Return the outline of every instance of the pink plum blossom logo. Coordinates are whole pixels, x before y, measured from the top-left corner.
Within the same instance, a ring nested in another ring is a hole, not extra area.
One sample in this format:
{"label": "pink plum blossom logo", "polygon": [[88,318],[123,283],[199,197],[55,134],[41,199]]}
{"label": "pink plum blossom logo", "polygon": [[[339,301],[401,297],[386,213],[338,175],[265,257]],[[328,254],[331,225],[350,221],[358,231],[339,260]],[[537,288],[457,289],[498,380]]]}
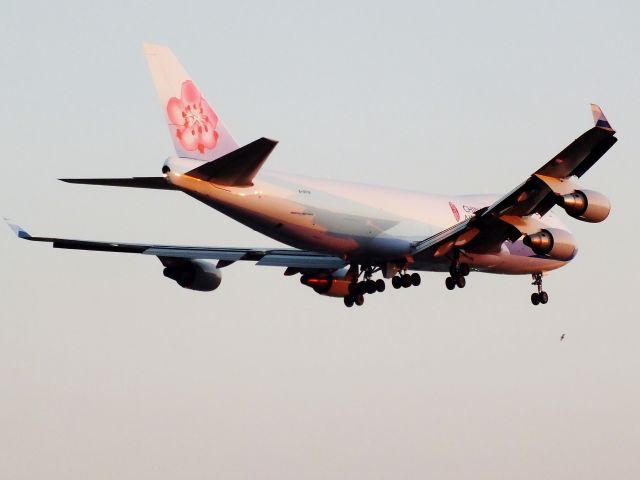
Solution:
{"label": "pink plum blossom logo", "polygon": [[185,150],[190,151],[198,150],[202,154],[208,149],[213,149],[216,145],[218,138],[218,133],[215,129],[218,123],[218,118],[191,80],[182,82],[181,98],[171,97],[167,105],[167,112],[170,123],[176,128],[176,136]]}

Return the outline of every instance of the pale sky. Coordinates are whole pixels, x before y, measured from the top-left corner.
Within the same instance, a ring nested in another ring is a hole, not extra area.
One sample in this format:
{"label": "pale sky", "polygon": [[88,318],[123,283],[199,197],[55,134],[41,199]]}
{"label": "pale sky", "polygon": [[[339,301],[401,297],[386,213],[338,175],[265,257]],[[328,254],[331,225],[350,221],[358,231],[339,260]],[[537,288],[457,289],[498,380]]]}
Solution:
{"label": "pale sky", "polygon": [[635,479],[640,477],[640,360],[635,241],[639,236],[636,186],[640,178],[639,9],[636,2],[286,2],[33,2],[4,0],[0,20],[2,179],[0,215],[13,218],[34,234],[90,239],[220,246],[268,246],[276,243],[179,193],[67,185],[56,177],[155,176],[173,151],[141,49],[143,40],[170,45],[241,145],[265,135],[280,141],[266,168],[441,193],[505,193],[592,125],[589,102],[600,103],[620,140],[580,182],[611,197],[613,209],[607,222],[591,225],[567,219],[581,250],[572,264],[544,279],[551,303],[541,308],[530,305],[530,277],[471,274],[465,290],[446,291],[443,274],[424,274],[421,287],[368,296],[364,307],[346,310],[341,300],[321,297],[278,269],[242,264],[224,268],[222,286],[212,294],[183,290],[164,277],[157,259],[131,255],[65,251],[17,240],[8,229],[0,230],[0,479],[228,479]]}

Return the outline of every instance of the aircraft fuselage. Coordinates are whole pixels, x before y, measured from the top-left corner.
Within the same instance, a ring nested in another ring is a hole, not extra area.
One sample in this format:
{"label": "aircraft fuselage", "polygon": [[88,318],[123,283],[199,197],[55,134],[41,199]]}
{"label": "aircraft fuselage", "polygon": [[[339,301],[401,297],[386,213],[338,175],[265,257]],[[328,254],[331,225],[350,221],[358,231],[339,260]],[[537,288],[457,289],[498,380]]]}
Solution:
{"label": "aircraft fuselage", "polygon": [[[169,182],[191,196],[245,225],[269,237],[293,247],[332,254],[359,261],[390,261],[410,255],[413,244],[447,228],[471,216],[478,209],[492,204],[499,195],[475,195],[453,196],[427,194],[398,189],[301,176],[263,170],[256,178],[252,187],[222,186],[183,175],[179,171],[185,159],[170,160],[166,163],[173,169],[166,175]],[[519,240],[504,242],[499,251],[479,254],[465,251],[466,261],[474,270],[507,274],[519,274],[553,270],[567,263],[537,255]],[[428,271],[448,271],[450,259],[416,259],[409,265],[410,269]],[[546,226],[567,229],[550,211],[544,218]]]}

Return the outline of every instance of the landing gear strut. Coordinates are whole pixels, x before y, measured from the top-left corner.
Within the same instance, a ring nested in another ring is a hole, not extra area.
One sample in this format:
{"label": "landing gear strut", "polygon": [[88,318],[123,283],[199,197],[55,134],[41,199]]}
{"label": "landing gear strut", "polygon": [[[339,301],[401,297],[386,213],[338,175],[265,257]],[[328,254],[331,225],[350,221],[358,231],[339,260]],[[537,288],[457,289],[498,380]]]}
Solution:
{"label": "landing gear strut", "polygon": [[533,280],[532,285],[537,286],[537,292],[531,293],[531,301],[533,305],[544,304],[548,302],[548,293],[542,290],[542,273],[536,273],[532,275]]}
{"label": "landing gear strut", "polygon": [[446,278],[445,283],[447,289],[452,290],[456,288],[456,286],[459,288],[464,288],[466,285],[466,281],[465,277],[469,275],[470,271],[470,266],[466,263],[457,263],[452,263],[449,271],[451,276]]}

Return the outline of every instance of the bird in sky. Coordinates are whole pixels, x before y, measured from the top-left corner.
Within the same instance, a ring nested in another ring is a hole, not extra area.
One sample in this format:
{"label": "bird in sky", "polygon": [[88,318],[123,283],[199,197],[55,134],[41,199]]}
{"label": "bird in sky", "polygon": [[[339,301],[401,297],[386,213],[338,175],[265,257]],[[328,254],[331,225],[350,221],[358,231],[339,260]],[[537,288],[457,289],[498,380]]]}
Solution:
{"label": "bird in sky", "polygon": [[564,337],[565,339],[565,334],[563,333],[560,338],[560,341],[563,341]]}

